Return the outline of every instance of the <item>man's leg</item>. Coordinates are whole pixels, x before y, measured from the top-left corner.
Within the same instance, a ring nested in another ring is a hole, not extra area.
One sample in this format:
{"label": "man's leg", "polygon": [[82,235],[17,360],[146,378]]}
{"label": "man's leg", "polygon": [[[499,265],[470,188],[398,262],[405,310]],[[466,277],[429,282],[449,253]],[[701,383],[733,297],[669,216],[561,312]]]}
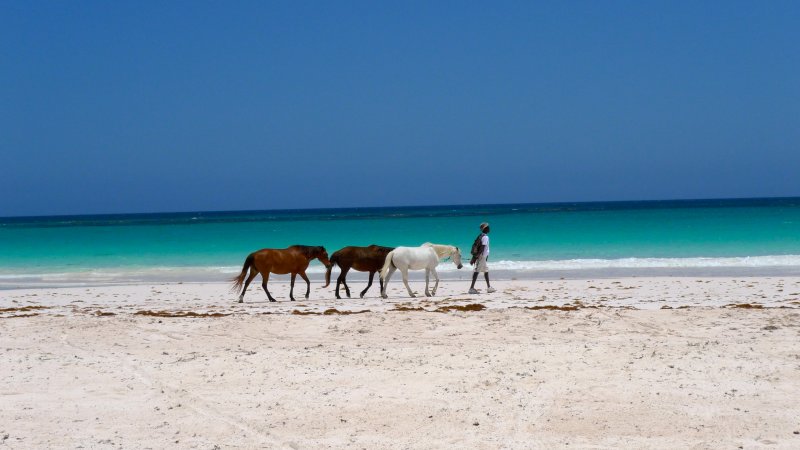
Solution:
{"label": "man's leg", "polygon": [[478,291],[474,288],[479,273],[477,265],[473,273],[471,285],[468,291],[469,294],[478,294]]}
{"label": "man's leg", "polygon": [[479,273],[482,272],[486,273],[485,264],[485,257],[481,256],[476,262],[472,280],[471,286],[468,293],[472,294],[476,294],[479,292],[474,288]]}

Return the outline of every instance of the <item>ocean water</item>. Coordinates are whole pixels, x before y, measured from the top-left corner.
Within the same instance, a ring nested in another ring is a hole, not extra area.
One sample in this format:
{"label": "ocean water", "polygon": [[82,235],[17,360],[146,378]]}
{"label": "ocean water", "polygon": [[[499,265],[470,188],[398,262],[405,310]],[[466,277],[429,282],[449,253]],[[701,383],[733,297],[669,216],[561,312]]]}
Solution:
{"label": "ocean water", "polygon": [[[223,280],[240,271],[244,258],[253,250],[300,244],[325,246],[329,253],[347,245],[415,246],[427,241],[459,246],[466,255],[482,221],[492,223],[490,269],[504,275],[586,271],[619,275],[649,269],[670,273],[669,269],[701,273],[721,269],[771,271],[778,273],[800,273],[800,198],[531,204],[265,211],[172,213],[115,215],[0,218],[0,287],[9,288],[34,285],[87,284],[157,280]],[[318,274],[325,269],[315,261],[309,271]],[[456,270],[451,264],[443,264],[444,272]]]}

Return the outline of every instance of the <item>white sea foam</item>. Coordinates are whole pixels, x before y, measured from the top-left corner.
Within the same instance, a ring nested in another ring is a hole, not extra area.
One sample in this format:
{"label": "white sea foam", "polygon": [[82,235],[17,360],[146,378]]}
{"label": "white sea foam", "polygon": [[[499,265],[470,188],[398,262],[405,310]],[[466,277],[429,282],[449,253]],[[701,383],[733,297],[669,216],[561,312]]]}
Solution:
{"label": "white sea foam", "polygon": [[[596,259],[542,260],[512,261],[508,260],[490,261],[489,266],[493,272],[532,274],[539,272],[559,272],[563,273],[589,271],[596,273],[612,273],[616,276],[625,276],[627,271],[647,270],[668,273],[675,270],[692,273],[714,270],[755,270],[788,269],[793,273],[800,272],[800,255],[768,255],[745,257],[643,258]],[[0,273],[0,288],[118,284],[157,282],[213,282],[226,281],[241,272],[241,266],[204,266],[200,267],[151,267],[95,269],[82,271],[29,273],[12,272]],[[468,273],[472,269],[468,264],[459,272],[451,261],[444,261],[436,268],[441,274]],[[307,271],[310,276],[318,281],[326,269],[315,261]],[[276,282],[287,277],[277,276]],[[360,273],[350,272],[357,277]]]}
{"label": "white sea foam", "polygon": [[[627,269],[654,268],[756,268],[779,267],[800,267],[800,255],[767,255],[765,256],[726,257],[661,258],[630,258],[606,259],[533,260],[516,261],[508,260],[489,261],[489,267],[493,270],[518,271],[553,270],[559,271],[570,270]],[[458,270],[450,260],[439,263],[436,271],[445,272]],[[325,269],[322,265],[313,265],[309,267],[308,273],[324,273]],[[227,273],[239,273],[240,267],[222,268]]]}
{"label": "white sea foam", "polygon": [[[522,261],[502,260],[489,262],[490,269],[506,271],[535,271],[540,270],[555,271],[616,269],[653,269],[730,268],[800,267],[800,255],[767,255],[765,256],[726,257],[661,258],[635,258],[601,259],[538,260],[526,260]],[[438,272],[447,272],[459,270],[450,260],[441,262],[437,268]],[[220,273],[231,274],[237,274],[241,271],[241,267],[219,267]],[[322,265],[314,264],[308,268],[308,273],[324,273],[325,269]],[[471,268],[465,264],[465,268]]]}
{"label": "white sea foam", "polygon": [[490,263],[490,268],[500,270],[571,270],[602,269],[675,268],[751,268],[774,267],[800,267],[800,255],[769,255],[765,256],[729,257],[661,258],[631,258],[609,259],[580,259],[558,260],[528,261],[516,261],[502,260]]}

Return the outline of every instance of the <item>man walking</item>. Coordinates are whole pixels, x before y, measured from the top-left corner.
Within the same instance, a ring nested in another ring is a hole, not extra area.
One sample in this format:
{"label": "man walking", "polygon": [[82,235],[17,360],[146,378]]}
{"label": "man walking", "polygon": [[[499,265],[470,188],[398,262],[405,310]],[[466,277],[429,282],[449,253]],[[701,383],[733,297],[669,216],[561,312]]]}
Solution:
{"label": "man walking", "polygon": [[475,240],[472,249],[472,257],[470,264],[475,266],[471,285],[469,290],[469,294],[478,294],[479,292],[475,288],[475,284],[479,273],[483,272],[487,286],[487,293],[492,293],[496,291],[490,284],[487,261],[490,251],[489,239],[488,235],[490,231],[489,224],[485,222],[480,225],[481,233]]}

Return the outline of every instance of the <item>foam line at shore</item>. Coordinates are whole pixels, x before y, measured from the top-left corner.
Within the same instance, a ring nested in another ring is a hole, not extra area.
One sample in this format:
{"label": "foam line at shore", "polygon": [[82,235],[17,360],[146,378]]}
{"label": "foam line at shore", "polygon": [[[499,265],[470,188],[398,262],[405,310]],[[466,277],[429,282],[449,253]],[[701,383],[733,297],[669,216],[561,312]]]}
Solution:
{"label": "foam line at shore", "polygon": [[[574,275],[603,276],[614,276],[637,275],[644,271],[649,275],[700,274],[744,274],[748,271],[762,275],[771,273],[792,273],[800,271],[800,255],[769,255],[751,257],[641,258],[549,260],[539,261],[490,261],[490,268],[496,275],[509,278],[516,277],[537,277],[543,274],[566,276]],[[236,266],[196,267],[125,267],[103,268],[87,270],[26,272],[21,270],[0,272],[0,288],[9,289],[24,287],[51,286],[131,284],[154,282],[200,282],[226,280],[239,273],[242,267]],[[449,261],[443,261],[437,269],[447,278],[469,276],[470,266],[460,271]],[[313,279],[320,280],[326,268],[316,262],[309,267],[308,272]],[[352,271],[350,277],[360,278],[362,274]],[[412,278],[420,274],[412,273]]]}
{"label": "foam line at shore", "polygon": [[718,267],[741,268],[752,267],[756,268],[769,267],[785,267],[800,266],[800,255],[767,255],[765,256],[724,257],[663,258],[631,258],[609,259],[578,259],[534,261],[513,261],[503,260],[491,263],[491,267],[498,270],[566,270],[644,268],[714,268]]}

